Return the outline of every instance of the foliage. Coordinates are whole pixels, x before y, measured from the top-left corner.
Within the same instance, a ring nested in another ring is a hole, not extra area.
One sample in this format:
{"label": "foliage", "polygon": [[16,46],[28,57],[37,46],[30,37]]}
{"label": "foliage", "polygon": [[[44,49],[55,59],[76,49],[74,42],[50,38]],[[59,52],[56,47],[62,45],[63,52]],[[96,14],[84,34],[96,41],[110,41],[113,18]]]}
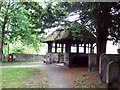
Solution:
{"label": "foliage", "polygon": [[[1,23],[5,23],[1,26],[5,26],[5,28],[2,28],[3,33],[1,34],[4,34],[3,37],[4,35],[3,40],[4,38],[4,43],[14,43],[19,40],[23,43],[25,44],[23,45],[30,45],[28,46],[33,47],[37,50],[39,50],[40,44],[40,43],[42,40],[44,36],[44,34],[38,35],[35,30],[38,30],[37,26],[35,29],[35,24],[33,24],[29,18],[29,16],[32,16],[32,13],[28,10],[26,10],[26,7],[28,7],[18,2],[3,2],[2,7],[1,6],[2,12],[0,13],[0,17]],[[5,19],[5,17],[6,17],[8,18]],[[6,19],[6,23],[5,22]],[[37,23],[38,25],[38,22]]]}
{"label": "foliage", "polygon": [[[19,41],[20,42],[16,42],[12,44],[10,44],[10,53],[18,53],[29,54],[33,54],[37,52],[39,52],[40,48],[39,46],[37,49],[31,45],[26,45],[23,43]],[[38,50],[38,48],[39,48],[39,49]]]}
{"label": "foliage", "polygon": [[[75,19],[75,22],[78,22],[84,26],[86,26],[86,28],[90,28],[88,29],[94,31],[92,32],[96,32],[96,31],[98,27],[98,26],[106,28],[105,27],[109,28],[106,30],[108,31],[108,35],[106,36],[111,35],[111,37],[114,37],[112,38],[115,42],[116,41],[120,39],[119,31],[120,33],[119,29],[120,30],[119,28],[120,24],[119,26],[120,19],[120,15],[119,8],[120,10],[119,5],[120,7],[119,3],[120,4],[119,2],[105,2],[107,3],[101,2],[96,2],[98,3],[94,2],[96,3],[92,2],[91,3],[85,2],[75,2],[70,4],[72,4],[71,6],[73,7],[69,7],[70,14],[71,12],[75,12],[74,13],[79,15],[79,17],[76,21]],[[102,29],[100,30],[103,34],[105,32],[104,28],[102,31]]]}
{"label": "foliage", "polygon": [[[39,45],[40,47],[40,42],[44,36],[45,35],[40,33],[44,33],[44,29],[47,28],[55,27],[61,25],[66,27],[67,26],[74,32],[74,36],[81,35],[81,30],[89,30],[91,33],[96,35],[100,37],[101,38],[101,42],[104,38],[107,40],[108,35],[111,35],[113,40],[116,41],[119,39],[120,32],[119,25],[120,17],[119,6],[119,2],[111,3],[113,2],[106,3],[102,2],[104,3],[96,2],[98,3],[91,2],[93,3],[81,2],[55,2],[57,1],[53,2],[8,2],[3,2],[2,4],[0,16],[0,21],[5,24],[5,37],[5,42],[9,42],[8,41],[13,43],[18,40],[19,40],[26,45],[34,46],[38,50]],[[70,16],[74,16],[75,15],[79,15],[79,16],[76,20],[72,21],[67,20]],[[105,37],[102,37],[98,35],[101,35],[102,35],[103,33]],[[5,19],[6,19],[6,23],[5,23]],[[107,16],[106,17],[106,18],[103,17]],[[99,31],[98,29],[99,26]]]}

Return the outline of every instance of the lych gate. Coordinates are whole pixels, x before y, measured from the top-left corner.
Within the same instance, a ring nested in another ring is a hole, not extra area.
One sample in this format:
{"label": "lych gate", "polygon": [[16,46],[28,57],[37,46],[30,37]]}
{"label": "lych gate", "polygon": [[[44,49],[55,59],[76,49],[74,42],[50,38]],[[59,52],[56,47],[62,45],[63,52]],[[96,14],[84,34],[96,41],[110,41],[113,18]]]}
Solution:
{"label": "lych gate", "polygon": [[[50,62],[50,63],[54,62],[58,62],[59,63],[63,62],[65,66],[71,67],[76,66],[88,66],[88,54],[90,53],[94,53],[94,43],[96,43],[96,39],[94,35],[88,31],[86,30],[82,30],[81,33],[82,33],[80,37],[74,38],[71,31],[69,30],[67,30],[59,28],[51,34],[45,38],[43,42],[48,44],[48,52],[46,56],[47,56],[47,58]],[[76,51],[73,52],[71,49],[72,48],[74,47]]]}

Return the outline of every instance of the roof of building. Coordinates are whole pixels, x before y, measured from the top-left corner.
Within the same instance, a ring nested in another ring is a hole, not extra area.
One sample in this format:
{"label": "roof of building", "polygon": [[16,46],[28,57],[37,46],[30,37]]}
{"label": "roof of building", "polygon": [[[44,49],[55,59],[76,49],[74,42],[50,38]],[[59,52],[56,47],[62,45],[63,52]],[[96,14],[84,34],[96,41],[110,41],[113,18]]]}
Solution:
{"label": "roof of building", "polygon": [[72,32],[68,29],[67,30],[63,29],[58,29],[51,34],[46,37],[43,41],[43,42],[47,43],[48,42],[55,41],[59,41],[63,40],[61,41],[68,40],[75,41],[76,40],[82,42],[91,43],[95,43],[96,42],[96,38],[92,33],[87,30],[82,30],[81,34],[82,33],[83,34],[78,35],[80,36],[74,37]]}

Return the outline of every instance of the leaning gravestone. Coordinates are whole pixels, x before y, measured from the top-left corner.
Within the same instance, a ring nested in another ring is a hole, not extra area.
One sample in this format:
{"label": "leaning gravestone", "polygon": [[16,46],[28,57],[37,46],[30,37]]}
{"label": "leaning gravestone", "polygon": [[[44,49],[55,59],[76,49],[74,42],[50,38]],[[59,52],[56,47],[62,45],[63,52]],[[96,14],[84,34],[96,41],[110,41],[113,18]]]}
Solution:
{"label": "leaning gravestone", "polygon": [[88,71],[94,71],[95,70],[96,60],[96,54],[92,53],[88,54]]}
{"label": "leaning gravestone", "polygon": [[111,61],[110,63],[109,61],[109,64],[107,66],[106,81],[108,85],[108,88],[113,88],[117,90],[120,90],[120,75],[119,77],[120,73],[120,70],[119,72],[120,68],[120,62]]}
{"label": "leaning gravestone", "polygon": [[107,65],[110,61],[110,59],[107,55],[103,53],[103,55],[102,53],[100,57],[99,68],[99,73],[101,82],[105,83],[106,81],[106,75],[107,69]]}
{"label": "leaning gravestone", "polygon": [[47,53],[46,56],[46,64],[50,64],[53,63],[52,56],[52,54],[51,53]]}

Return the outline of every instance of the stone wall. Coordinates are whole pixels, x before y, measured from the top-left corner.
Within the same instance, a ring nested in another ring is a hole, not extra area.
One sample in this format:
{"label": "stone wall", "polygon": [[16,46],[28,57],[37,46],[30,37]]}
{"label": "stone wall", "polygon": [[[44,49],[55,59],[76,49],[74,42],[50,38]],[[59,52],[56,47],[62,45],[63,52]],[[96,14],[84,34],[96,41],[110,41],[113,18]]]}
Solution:
{"label": "stone wall", "polygon": [[16,57],[15,61],[25,62],[34,61],[43,61],[45,57],[45,55],[41,55],[31,54],[14,54]]}
{"label": "stone wall", "polygon": [[64,54],[62,53],[47,53],[46,55],[46,59],[48,59],[49,63],[54,63],[52,62],[57,63],[63,63],[64,61]]}

